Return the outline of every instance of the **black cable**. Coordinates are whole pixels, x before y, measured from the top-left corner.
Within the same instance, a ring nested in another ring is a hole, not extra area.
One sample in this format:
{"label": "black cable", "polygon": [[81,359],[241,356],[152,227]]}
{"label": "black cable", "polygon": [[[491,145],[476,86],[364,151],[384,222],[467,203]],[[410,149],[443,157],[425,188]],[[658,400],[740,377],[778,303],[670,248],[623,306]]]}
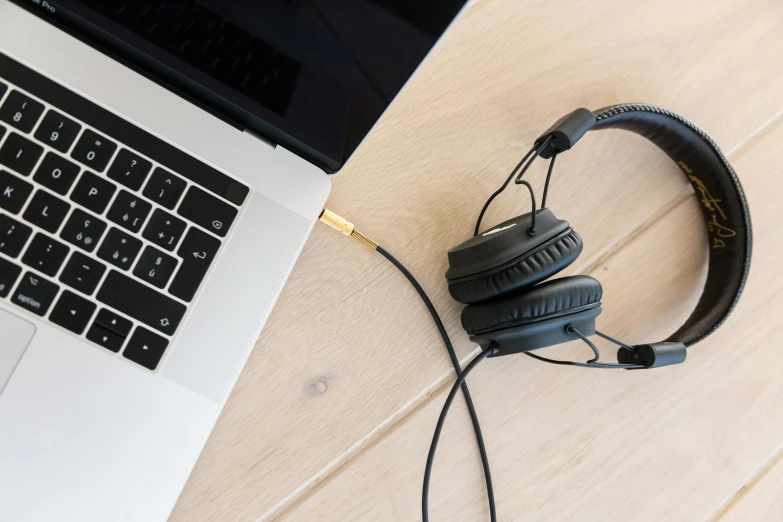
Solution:
{"label": "black cable", "polygon": [[[421,286],[411,273],[391,254],[379,245],[375,250],[393,264],[409,281],[421,298],[431,315],[440,333],[458,377],[463,375],[460,364],[447,332],[434,306]],[[462,378],[461,387],[470,416],[472,421],[481,458],[487,493],[491,520],[493,522],[497,521],[494,493],[488,458],[479,421],[467,384]]]}
{"label": "black cable", "polygon": [[516,166],[501,187],[492,194],[485,203],[479,215],[474,231],[474,236],[478,235],[480,224],[486,211],[493,200],[496,197],[505,190],[508,185],[515,176],[517,171],[528,159],[535,151],[535,146],[528,151],[528,152]]}
{"label": "black cable", "polygon": [[584,368],[607,369],[643,369],[646,367],[642,365],[626,365],[597,363],[581,363],[570,361],[555,360],[544,357],[528,352],[522,352],[526,355],[533,358],[550,364],[574,366]]}
{"label": "black cable", "polygon": [[623,349],[633,352],[637,351],[632,347],[605,334],[595,329],[596,336],[597,335],[619,346]]}
{"label": "black cable", "polygon": [[525,165],[520,172],[517,178],[519,181],[543,149],[548,145],[552,138],[550,137],[545,140],[538,148],[534,146],[522,159],[513,170],[501,187],[490,196],[484,205],[479,215],[474,231],[474,236],[478,235],[481,222],[486,211],[494,199],[507,188],[512,179],[517,176],[517,172],[524,163]]}
{"label": "black cable", "polygon": [[497,352],[497,348],[488,348],[480,353],[476,358],[471,361],[461,373],[458,372],[458,377],[453,386],[445,402],[439,417],[428,454],[425,470],[422,493],[422,522],[428,522],[428,502],[429,486],[434,458],[440,436],[445,420],[446,416],[459,388],[464,382],[469,373],[482,361],[490,355]]}
{"label": "black cable", "polygon": [[[551,364],[572,366],[585,368],[608,369],[644,369],[645,365],[632,365],[612,364],[602,363],[598,362],[600,354],[597,348],[589,339],[570,324],[567,328],[568,332],[575,335],[588,345],[594,353],[595,357],[585,363],[580,363],[572,361],[567,361],[551,359],[528,352],[523,352],[526,356]],[[619,345],[625,349],[634,350],[630,347],[613,339],[606,335],[596,331],[596,334]]]}
{"label": "black cable", "polygon": [[569,325],[566,329],[567,332],[577,336],[586,344],[590,347],[595,357],[586,362],[586,364],[593,364],[598,362],[600,358],[600,353],[597,347],[585,336],[580,332],[573,327],[574,326]]}
{"label": "black cable", "polygon": [[557,154],[553,154],[548,170],[544,188],[542,200],[541,209],[545,209],[550,182],[551,177],[553,170]]}
{"label": "black cable", "polygon": [[531,224],[528,229],[528,233],[530,236],[534,236],[536,232],[536,201],[534,191],[530,183],[525,180],[517,179],[514,183],[524,185],[528,188],[530,194],[532,211],[531,214]]}

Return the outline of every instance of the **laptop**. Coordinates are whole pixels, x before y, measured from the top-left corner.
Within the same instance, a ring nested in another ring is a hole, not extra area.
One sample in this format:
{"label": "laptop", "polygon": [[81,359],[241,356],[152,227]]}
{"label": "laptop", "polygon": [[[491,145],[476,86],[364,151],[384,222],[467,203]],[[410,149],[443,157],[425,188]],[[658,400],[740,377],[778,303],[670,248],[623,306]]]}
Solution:
{"label": "laptop", "polygon": [[330,192],[330,176],[342,167],[463,6],[465,0],[202,0],[0,0],[0,521],[166,521]]}

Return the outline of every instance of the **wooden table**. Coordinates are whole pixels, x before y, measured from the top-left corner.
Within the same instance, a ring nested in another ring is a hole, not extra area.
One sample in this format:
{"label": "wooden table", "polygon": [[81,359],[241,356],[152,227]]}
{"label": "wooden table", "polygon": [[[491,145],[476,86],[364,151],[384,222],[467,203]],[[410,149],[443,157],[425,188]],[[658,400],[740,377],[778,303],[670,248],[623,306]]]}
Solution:
{"label": "wooden table", "polygon": [[[643,101],[675,109],[711,133],[733,163],[749,196],[755,235],[753,270],[743,298],[725,327],[690,352],[686,365],[648,372],[596,372],[548,366],[525,357],[488,360],[469,380],[492,462],[500,521],[780,521],[783,517],[783,333],[782,220],[783,176],[783,5],[777,0],[548,1],[484,0],[472,4],[334,182],[328,207],[348,218],[401,259],[421,281],[441,313],[461,358],[476,352],[459,325],[460,306],[449,298],[445,284],[446,250],[469,236],[478,210],[536,136],[561,115],[580,106],[595,108],[619,102]],[[172,521],[285,521],[418,520],[423,465],[435,421],[453,377],[447,355],[426,311],[403,277],[378,255],[320,225],[315,230],[181,498]],[[604,310],[599,327],[629,342],[656,341],[676,329],[691,310],[705,278],[706,238],[696,199],[674,164],[642,139],[617,131],[591,134],[558,162],[548,206],[569,221],[586,241],[583,255],[565,272],[596,275],[604,285]],[[488,520],[480,463],[465,405],[459,398],[449,417],[435,464],[431,499],[433,520]],[[519,188],[502,197],[489,213],[487,224],[521,213],[529,202]],[[554,356],[586,358],[585,347],[573,344],[550,350]],[[545,169],[542,162],[530,178],[541,188]]]}

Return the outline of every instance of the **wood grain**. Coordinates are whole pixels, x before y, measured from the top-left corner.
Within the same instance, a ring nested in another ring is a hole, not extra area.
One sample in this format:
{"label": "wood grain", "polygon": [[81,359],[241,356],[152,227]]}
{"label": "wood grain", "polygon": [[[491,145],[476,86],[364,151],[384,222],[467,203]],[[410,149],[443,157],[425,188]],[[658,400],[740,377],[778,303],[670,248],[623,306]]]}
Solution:
{"label": "wood grain", "polygon": [[[450,300],[444,283],[445,251],[467,237],[484,198],[494,190],[536,136],[563,113],[580,105],[594,108],[622,101],[646,101],[678,110],[712,133],[726,150],[736,149],[783,108],[779,95],[783,79],[783,6],[773,0],[749,3],[739,0],[682,2],[552,1],[530,9],[516,0],[483,0],[468,9],[334,182],[329,207],[351,219],[406,263],[429,291],[463,357],[474,349],[459,328],[459,305]],[[316,228],[180,500],[172,520],[254,520],[286,506],[323,477],[322,471],[349,458],[353,446],[380,427],[393,428],[389,420],[428,390],[448,370],[448,359],[425,311],[400,275],[378,256],[322,227]],[[689,189],[663,155],[637,138],[611,131],[585,137],[584,144],[559,160],[549,206],[572,222],[586,241],[586,250],[573,270],[583,270],[655,220]],[[520,212],[527,200],[517,191],[502,198],[489,214],[488,223]],[[540,186],[544,168],[539,165],[531,179]]]}
{"label": "wood grain", "polygon": [[[783,236],[778,212],[783,188],[777,181],[783,169],[783,150],[775,146],[783,137],[781,124],[747,150],[735,164],[750,198],[756,241],[753,269],[743,298],[725,327],[691,350],[685,365],[646,372],[600,372],[545,366],[524,357],[489,360],[469,379],[487,440],[497,492],[500,521],[554,521],[705,520],[735,494],[778,450],[783,440],[783,385],[779,369],[783,361],[779,332],[783,319],[783,279],[776,276]],[[604,311],[598,327],[633,342],[660,339],[674,329],[690,312],[704,282],[706,244],[696,198],[688,198],[591,271],[604,285]],[[445,386],[432,401],[281,519],[288,520],[417,520],[422,473],[430,435],[446,391]],[[470,521],[487,519],[480,466],[468,415],[461,407],[447,423],[435,467],[432,501],[433,520]],[[780,503],[751,495],[735,508],[760,515]],[[560,355],[584,359],[590,354],[582,345],[560,348]],[[736,518],[730,513],[725,520],[764,520],[753,515]],[[769,494],[781,482],[772,473]],[[780,520],[780,510],[770,520]]]}
{"label": "wood grain", "polygon": [[747,521],[760,522],[779,522],[783,513],[783,497],[781,493],[783,489],[783,463],[780,452],[774,459],[760,468],[756,476],[737,493],[736,497],[731,499],[710,522],[743,522]]}

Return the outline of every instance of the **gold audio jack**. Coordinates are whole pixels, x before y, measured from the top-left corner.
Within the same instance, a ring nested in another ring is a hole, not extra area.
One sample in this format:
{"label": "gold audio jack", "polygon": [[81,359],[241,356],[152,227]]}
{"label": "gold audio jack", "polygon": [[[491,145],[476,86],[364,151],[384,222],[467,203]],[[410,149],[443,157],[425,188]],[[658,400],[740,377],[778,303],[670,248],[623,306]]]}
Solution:
{"label": "gold audio jack", "polygon": [[356,230],[354,225],[335,213],[327,209],[323,209],[319,217],[319,220],[334,229],[347,236],[351,237],[372,250],[377,250],[379,244],[357,230]]}
{"label": "gold audio jack", "polygon": [[[327,209],[323,209],[319,217],[320,221],[345,235],[353,238],[365,246],[385,257],[390,262],[403,274],[418,293],[431,315],[442,338],[458,378],[473,425],[482,462],[488,498],[491,522],[496,522],[497,518],[493,489],[488,458],[476,411],[466,382],[464,382],[463,372],[447,332],[434,306],[424,290],[411,273],[391,254],[376,242],[356,230],[354,225],[338,215]],[[428,458],[422,495],[423,513],[423,520],[427,521],[427,503],[431,468],[440,428],[437,427]],[[465,372],[473,368],[469,365]],[[438,421],[441,426],[443,421]]]}

